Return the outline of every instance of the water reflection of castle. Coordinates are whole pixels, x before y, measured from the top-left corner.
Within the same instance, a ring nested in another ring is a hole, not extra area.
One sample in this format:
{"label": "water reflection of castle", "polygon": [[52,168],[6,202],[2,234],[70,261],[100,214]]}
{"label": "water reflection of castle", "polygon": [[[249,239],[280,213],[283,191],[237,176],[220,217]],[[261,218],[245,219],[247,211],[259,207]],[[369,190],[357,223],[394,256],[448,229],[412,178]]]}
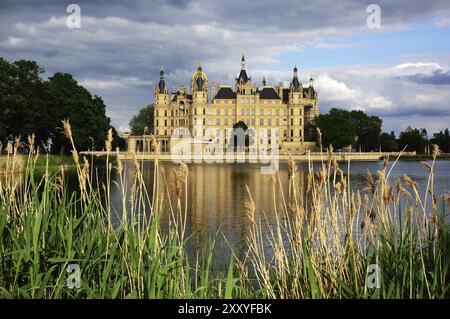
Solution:
{"label": "water reflection of castle", "polygon": [[[267,218],[270,222],[274,217],[274,203],[277,203],[277,211],[280,213],[285,211],[285,205],[289,208],[291,203],[289,193],[287,168],[282,164],[279,171],[281,183],[275,180],[275,187],[283,186],[283,192],[277,191],[273,195],[272,181],[273,175],[261,174],[259,164],[237,164],[226,165],[212,164],[189,165],[187,196],[188,200],[188,227],[189,233],[195,233],[200,239],[204,239],[219,228],[225,233],[232,234],[243,238],[247,231],[248,221],[244,204],[248,197],[246,187],[247,185],[257,206],[255,218]],[[176,209],[177,202],[175,192],[171,189],[174,183],[172,169],[176,169],[178,165],[168,162],[160,163],[160,198],[163,202],[163,210],[162,223],[167,222],[170,217],[170,209]],[[153,177],[153,167],[148,161],[143,168],[142,174],[148,191],[152,193]],[[306,166],[300,166],[305,168],[297,173],[296,182],[299,192],[305,189],[307,180],[306,171]],[[128,162],[126,171],[130,186],[136,174],[133,164]],[[181,203],[184,210],[184,199]],[[118,194],[119,202],[120,207],[120,194]]]}

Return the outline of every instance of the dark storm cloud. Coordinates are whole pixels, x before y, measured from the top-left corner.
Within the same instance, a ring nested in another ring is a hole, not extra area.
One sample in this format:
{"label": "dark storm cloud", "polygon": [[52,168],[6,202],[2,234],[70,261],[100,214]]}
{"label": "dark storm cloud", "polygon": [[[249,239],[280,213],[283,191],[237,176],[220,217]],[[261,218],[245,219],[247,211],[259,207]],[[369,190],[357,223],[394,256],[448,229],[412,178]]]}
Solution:
{"label": "dark storm cloud", "polygon": [[418,74],[405,77],[403,79],[416,83],[421,84],[442,85],[450,85],[450,71],[445,72],[441,70],[437,70],[429,74]]}
{"label": "dark storm cloud", "polygon": [[[58,72],[70,72],[92,91],[104,97],[114,124],[118,126],[126,126],[130,117],[138,108],[151,102],[153,93],[152,87],[158,79],[160,66],[164,66],[166,73],[166,81],[171,89],[176,86],[189,84],[189,79],[196,66],[196,60],[201,59],[211,80],[230,83],[239,69],[240,55],[245,52],[250,69],[260,66],[277,64],[280,55],[287,53],[298,53],[306,46],[326,38],[345,37],[369,31],[366,26],[366,8],[372,1],[349,0],[339,1],[320,0],[316,1],[247,1],[237,0],[209,1],[187,1],[179,0],[133,1],[103,0],[99,1],[75,0],[66,2],[55,0],[30,1],[16,0],[0,0],[0,55],[11,61],[24,58],[35,60],[46,69],[48,75]],[[448,0],[426,1],[376,1],[381,6],[382,26],[387,29],[405,25],[433,17],[450,16],[450,7]],[[67,17],[66,7],[70,2],[81,6],[82,24],[81,30],[69,29],[64,25]],[[290,72],[275,80],[291,80]]]}

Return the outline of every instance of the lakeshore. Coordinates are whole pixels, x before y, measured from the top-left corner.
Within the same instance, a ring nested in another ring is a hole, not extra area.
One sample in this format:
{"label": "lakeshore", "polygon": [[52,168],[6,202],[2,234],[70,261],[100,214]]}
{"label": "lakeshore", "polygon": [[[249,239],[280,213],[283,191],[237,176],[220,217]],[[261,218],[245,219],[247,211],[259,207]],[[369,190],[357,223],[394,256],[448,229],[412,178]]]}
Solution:
{"label": "lakeshore", "polygon": [[[275,160],[285,162],[291,159],[300,162],[319,162],[326,159],[326,153],[316,152],[307,152],[300,154],[287,154],[289,153],[269,154],[229,153],[203,154],[173,154],[169,153],[139,152],[135,153],[131,152],[113,152],[108,155],[112,157],[118,157],[122,160],[150,160],[169,161],[189,163],[199,163],[203,162],[210,163],[252,163],[269,162]],[[416,152],[338,152],[333,154],[338,162],[358,161],[366,161],[371,162],[378,161],[386,157],[393,159],[399,157],[412,158],[417,156]],[[79,154],[97,157],[104,157],[108,153],[101,151],[86,151]]]}

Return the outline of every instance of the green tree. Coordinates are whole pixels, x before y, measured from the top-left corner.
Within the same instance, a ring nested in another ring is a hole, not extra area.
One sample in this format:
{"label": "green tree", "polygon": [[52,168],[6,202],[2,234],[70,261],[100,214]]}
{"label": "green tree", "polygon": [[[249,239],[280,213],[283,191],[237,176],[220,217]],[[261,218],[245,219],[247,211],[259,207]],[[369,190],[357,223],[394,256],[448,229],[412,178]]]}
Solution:
{"label": "green tree", "polygon": [[357,134],[357,129],[353,120],[352,120],[350,112],[341,109],[333,108],[326,114],[320,114],[314,121],[314,126],[320,128],[322,135],[322,143],[324,147],[328,147],[330,144],[337,149],[349,146],[350,145],[355,145]]}
{"label": "green tree", "polygon": [[448,127],[444,132],[440,131],[439,133],[435,133],[430,141],[433,144],[437,144],[442,151],[446,153],[450,153],[450,133]]}
{"label": "green tree", "polygon": [[394,131],[390,131],[392,132],[390,133],[383,132],[380,136],[380,140],[381,150],[385,152],[393,152],[398,151],[398,146],[396,138]]}
{"label": "green tree", "polygon": [[70,74],[58,73],[48,79],[49,103],[49,108],[53,115],[52,124],[53,129],[51,133],[52,145],[52,149],[57,152],[70,150],[70,146],[62,131],[61,120],[68,119],[71,125],[75,144],[78,149],[82,150],[91,149],[93,143],[96,150],[103,149],[106,133],[111,126],[109,117],[106,116],[106,107],[102,99],[98,96],[92,96],[89,91],[79,84]]}
{"label": "green tree", "polygon": [[354,110],[350,112],[350,116],[355,125],[357,138],[355,147],[363,151],[367,151],[378,150],[380,146],[380,136],[382,125],[382,121],[379,117],[375,116],[369,116],[360,110]]}
{"label": "green tree", "polygon": [[[91,149],[93,141],[96,149],[102,149],[108,129],[112,128],[110,120],[106,115],[106,106],[100,97],[91,95],[88,90],[81,86],[70,74],[56,73],[46,81],[40,77],[45,71],[34,61],[21,60],[11,63],[0,57],[0,141],[3,145],[7,141],[19,136],[23,139],[34,133],[36,137],[36,144],[46,144],[51,143],[53,152],[64,150],[68,151],[70,147],[63,133],[61,120],[68,119],[71,124],[76,147],[80,150]],[[114,145],[121,147],[126,143],[119,136],[117,131],[113,128]]]}
{"label": "green tree", "polygon": [[[254,143],[253,139],[248,133],[248,126],[242,121],[237,121],[233,126],[232,137],[233,135],[233,146],[236,147],[238,146],[238,135],[239,133],[235,131],[242,128],[242,131],[245,135],[244,139],[245,147],[247,147],[253,144]],[[231,143],[231,138],[230,141]]]}
{"label": "green tree", "polygon": [[10,63],[0,57],[0,139],[3,143],[16,137],[26,138],[28,135],[35,134],[37,143],[42,143],[46,144],[49,138],[50,122],[51,114],[48,109],[46,102],[48,98],[45,83],[40,76],[44,71],[36,62],[22,60]]}
{"label": "green tree", "polygon": [[419,129],[408,126],[405,131],[401,132],[399,138],[398,143],[399,149],[405,148],[406,151],[415,151],[418,153],[424,153],[426,148],[427,142],[427,131],[424,129]]}
{"label": "green tree", "polygon": [[154,130],[154,105],[148,105],[147,107],[141,108],[137,114],[133,116],[129,123],[130,128],[131,132],[131,135],[143,135],[146,127],[148,129],[147,134],[153,134]]}

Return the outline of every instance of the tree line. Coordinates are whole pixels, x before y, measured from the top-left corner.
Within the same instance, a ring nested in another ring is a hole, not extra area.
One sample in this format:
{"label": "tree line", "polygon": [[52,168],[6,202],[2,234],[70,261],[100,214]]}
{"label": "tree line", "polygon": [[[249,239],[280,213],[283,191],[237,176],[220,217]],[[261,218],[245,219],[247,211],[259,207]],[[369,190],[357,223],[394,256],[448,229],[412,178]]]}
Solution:
{"label": "tree line", "polygon": [[443,152],[450,153],[450,138],[449,129],[435,133],[430,139],[426,129],[422,128],[414,128],[409,126],[397,136],[394,131],[389,132],[382,132],[382,119],[376,116],[370,116],[359,110],[348,111],[336,108],[332,108],[328,113],[319,115],[314,121],[313,125],[315,129],[319,128],[321,133],[322,143],[325,146],[332,145],[336,149],[348,148],[351,145],[353,149],[369,152],[372,151],[382,151],[391,152],[404,150],[407,151],[415,151],[420,154],[428,153],[432,144],[438,145]]}
{"label": "tree line", "polygon": [[78,150],[85,150],[92,149],[101,150],[104,146],[104,142],[107,132],[111,128],[113,132],[113,147],[125,148],[125,143],[111,124],[110,118],[106,116],[106,107],[101,97],[92,94],[75,80],[71,74],[65,73],[56,73],[47,79],[43,79],[44,69],[34,61],[22,60],[11,63],[0,57],[0,144],[5,145],[19,136],[23,139],[35,133],[36,142],[45,150],[54,153],[67,152],[71,150],[62,128],[62,120],[67,119],[71,125],[75,144]]}

